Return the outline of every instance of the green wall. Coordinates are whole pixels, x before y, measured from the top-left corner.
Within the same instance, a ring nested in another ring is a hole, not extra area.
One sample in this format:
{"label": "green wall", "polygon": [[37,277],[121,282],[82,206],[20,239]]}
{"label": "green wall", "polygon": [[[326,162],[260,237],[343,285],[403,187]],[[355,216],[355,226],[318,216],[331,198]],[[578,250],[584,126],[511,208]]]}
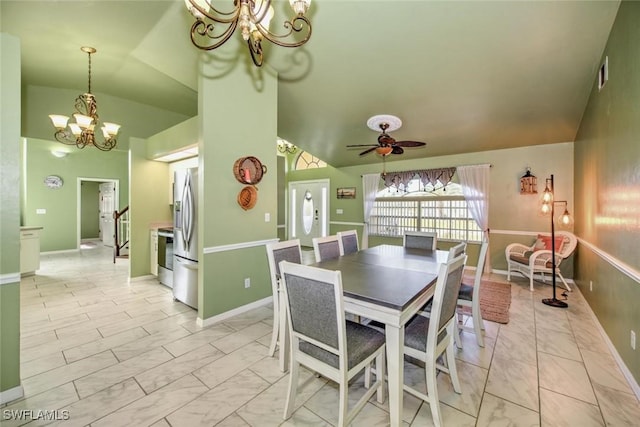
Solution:
{"label": "green wall", "polygon": [[[519,190],[519,180],[529,166],[538,179],[539,192],[543,191],[545,178],[554,173],[555,188],[558,199],[567,200],[570,211],[574,210],[573,193],[573,143],[562,143],[435,157],[413,160],[399,160],[386,163],[386,171],[396,171],[490,163],[492,165],[490,175],[489,226],[492,231],[489,255],[493,269],[506,271],[505,248],[511,242],[533,243],[536,233],[550,233],[549,218],[539,215],[540,197],[533,195],[520,195]],[[290,171],[287,175],[288,181],[311,180],[325,178],[330,178],[331,211],[330,216],[330,234],[347,229],[357,229],[360,236],[363,228],[350,223],[363,223],[362,175],[382,172],[382,162],[374,164],[336,169],[332,167],[299,171]],[[356,199],[337,199],[335,190],[339,187],[356,187]],[[401,244],[400,239],[373,237],[369,238],[369,246],[385,243]],[[562,268],[565,277],[573,277],[572,258]],[[343,214],[337,214],[337,209],[343,209]]]}
{"label": "green wall", "polygon": [[[66,146],[58,142],[27,138],[24,149],[25,157],[23,173],[23,187],[24,209],[22,213],[22,225],[31,226],[42,226],[41,237],[41,252],[77,249],[78,225],[78,178],[119,180],[119,197],[118,210],[128,205],[128,153],[117,149],[105,152],[89,147],[82,149]],[[44,178],[49,175],[58,175],[63,179],[64,185],[56,190],[44,186]],[[54,150],[66,150],[70,153],[65,157],[59,159],[50,153]],[[37,209],[46,209],[46,214],[37,214]]]}
{"label": "green wall", "polygon": [[163,162],[151,161],[146,158],[147,146],[147,140],[132,138],[130,142],[130,175],[129,188],[130,222],[131,226],[130,241],[130,278],[150,275],[150,228],[153,223],[171,222],[170,192],[169,165]]}
{"label": "green wall", "polygon": [[81,239],[94,239],[99,237],[99,188],[100,182],[86,181],[81,182]]}
{"label": "green wall", "polygon": [[[215,65],[204,65],[199,80],[199,127],[202,133],[199,146],[199,243],[201,252],[199,275],[199,318],[205,319],[257,300],[271,296],[271,288],[264,245],[255,242],[277,238],[277,165],[275,143],[277,136],[277,77],[267,66],[259,68],[243,63],[235,67],[232,72],[218,78],[210,77],[216,73]],[[237,195],[244,186],[234,178],[233,167],[238,158],[255,155],[267,168],[267,172],[258,185],[258,201],[253,209],[245,211],[237,204]],[[251,287],[245,290],[243,278],[251,278]],[[238,250],[226,245],[239,245]],[[264,221],[268,212],[271,221]]]}
{"label": "green wall", "polygon": [[20,380],[20,345],[19,341],[20,323],[20,239],[19,235],[20,205],[19,189],[20,185],[20,153],[19,149],[20,127],[20,46],[18,38],[0,32],[0,198],[2,202],[0,206],[0,405],[7,400],[21,397]]}
{"label": "green wall", "polygon": [[[640,381],[640,346],[633,350],[630,345],[630,330],[640,336],[640,311],[637,307],[640,295],[640,146],[637,139],[640,132],[640,53],[638,42],[640,38],[640,2],[622,1],[602,58],[608,56],[610,80],[599,91],[594,71],[594,86],[575,143],[575,195],[579,208],[576,212],[575,228],[580,240],[576,273],[576,281],[624,362],[637,381]],[[591,282],[593,282],[593,291],[589,291]]]}

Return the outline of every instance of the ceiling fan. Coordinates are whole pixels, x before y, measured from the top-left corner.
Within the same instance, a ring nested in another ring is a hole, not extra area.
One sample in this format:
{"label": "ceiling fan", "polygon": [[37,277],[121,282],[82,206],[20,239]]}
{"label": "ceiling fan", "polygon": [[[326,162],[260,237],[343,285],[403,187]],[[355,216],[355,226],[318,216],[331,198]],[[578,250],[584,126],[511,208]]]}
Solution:
{"label": "ceiling fan", "polygon": [[361,152],[359,155],[362,156],[374,151],[384,157],[390,154],[400,154],[404,153],[403,147],[418,147],[425,146],[426,142],[412,141],[407,140],[401,141],[397,141],[386,132],[393,131],[401,127],[402,123],[398,117],[390,115],[377,115],[370,118],[367,122],[367,126],[371,129],[376,131],[380,130],[382,134],[378,135],[378,144],[363,144],[347,145],[347,148],[362,147],[371,147]]}

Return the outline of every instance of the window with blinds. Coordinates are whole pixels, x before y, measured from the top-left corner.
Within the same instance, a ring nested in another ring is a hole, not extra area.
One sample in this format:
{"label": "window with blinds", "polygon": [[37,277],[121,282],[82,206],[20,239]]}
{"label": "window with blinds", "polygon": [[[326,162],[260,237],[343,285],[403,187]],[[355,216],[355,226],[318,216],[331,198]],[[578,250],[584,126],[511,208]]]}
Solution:
{"label": "window with blinds", "polygon": [[447,240],[477,242],[482,242],[482,232],[470,214],[459,184],[449,183],[448,185],[437,190],[408,192],[393,190],[386,188],[378,193],[369,222],[369,231],[371,235],[394,237],[401,237],[405,231],[436,231],[439,240]]}

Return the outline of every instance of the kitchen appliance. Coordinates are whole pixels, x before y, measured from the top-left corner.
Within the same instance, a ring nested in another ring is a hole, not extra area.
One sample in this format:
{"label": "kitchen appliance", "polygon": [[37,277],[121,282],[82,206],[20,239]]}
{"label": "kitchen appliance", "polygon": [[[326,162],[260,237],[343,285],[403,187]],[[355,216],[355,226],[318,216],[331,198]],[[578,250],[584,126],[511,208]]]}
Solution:
{"label": "kitchen appliance", "polygon": [[167,227],[167,228],[158,228],[158,253],[157,257],[158,261],[158,279],[160,283],[172,288],[173,286],[173,263],[174,249],[173,251],[174,233],[173,228]]}
{"label": "kitchen appliance", "polygon": [[173,263],[173,294],[175,299],[197,309],[198,301],[198,250],[197,227],[197,200],[198,168],[190,168],[183,170],[176,171],[174,175],[174,243],[173,248],[174,252]]}

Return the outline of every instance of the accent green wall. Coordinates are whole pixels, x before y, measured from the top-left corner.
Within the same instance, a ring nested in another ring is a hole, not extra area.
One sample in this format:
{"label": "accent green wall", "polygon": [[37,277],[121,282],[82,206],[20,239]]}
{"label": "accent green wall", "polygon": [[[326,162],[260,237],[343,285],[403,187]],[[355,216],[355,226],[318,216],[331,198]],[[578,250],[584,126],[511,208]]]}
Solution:
{"label": "accent green wall", "polygon": [[[637,139],[640,134],[640,53],[638,42],[640,38],[640,2],[622,1],[602,58],[608,55],[609,80],[602,89],[598,90],[595,71],[592,92],[575,143],[575,196],[579,207],[576,211],[575,229],[580,241],[575,280],[622,359],[636,380],[640,382],[640,344],[634,351],[630,345],[630,330],[640,336],[640,311],[638,307],[640,296],[640,146]],[[593,281],[593,291],[589,290]]]}
{"label": "accent green wall", "polygon": [[[277,77],[267,66],[259,68],[241,62],[231,72],[219,77],[210,77],[216,73],[215,65],[204,65],[199,81],[199,117],[202,136],[199,146],[199,227],[198,232],[201,257],[199,273],[199,318],[205,319],[257,300],[272,296],[264,245],[256,242],[277,237],[277,165],[275,143],[277,136]],[[237,204],[237,196],[244,185],[236,180],[232,169],[236,160],[247,156],[256,156],[267,168],[267,172],[258,185],[258,201],[253,209],[245,211]],[[252,287],[245,289],[244,278],[250,278]],[[270,216],[269,222],[264,222],[267,212]],[[237,250],[226,245],[239,245]]]}
{"label": "accent green wall", "polygon": [[18,38],[0,32],[0,198],[2,202],[0,206],[0,404],[7,400],[21,397],[20,380],[20,344],[19,340],[20,326],[20,239],[19,234],[20,212],[20,199],[19,195],[20,181],[20,154],[19,150],[20,126],[20,46]]}
{"label": "accent green wall", "polygon": [[153,223],[171,222],[170,191],[169,164],[156,161],[151,161],[146,158],[147,149],[145,140],[131,137],[130,144],[130,180],[129,184],[131,233],[130,240],[130,278],[150,275],[150,228]]}
{"label": "accent green wall", "polygon": [[[24,208],[22,215],[22,225],[31,226],[42,226],[41,237],[41,252],[77,249],[78,227],[78,186],[79,178],[119,180],[119,197],[118,210],[128,205],[128,153],[117,149],[105,152],[89,147],[82,149],[66,146],[58,142],[34,139],[26,139],[25,158],[23,166]],[[44,178],[49,175],[59,175],[65,184],[59,189],[52,189],[44,186]],[[54,150],[66,150],[69,154],[61,159],[50,154]],[[38,214],[37,209],[46,209],[46,214]]]}

